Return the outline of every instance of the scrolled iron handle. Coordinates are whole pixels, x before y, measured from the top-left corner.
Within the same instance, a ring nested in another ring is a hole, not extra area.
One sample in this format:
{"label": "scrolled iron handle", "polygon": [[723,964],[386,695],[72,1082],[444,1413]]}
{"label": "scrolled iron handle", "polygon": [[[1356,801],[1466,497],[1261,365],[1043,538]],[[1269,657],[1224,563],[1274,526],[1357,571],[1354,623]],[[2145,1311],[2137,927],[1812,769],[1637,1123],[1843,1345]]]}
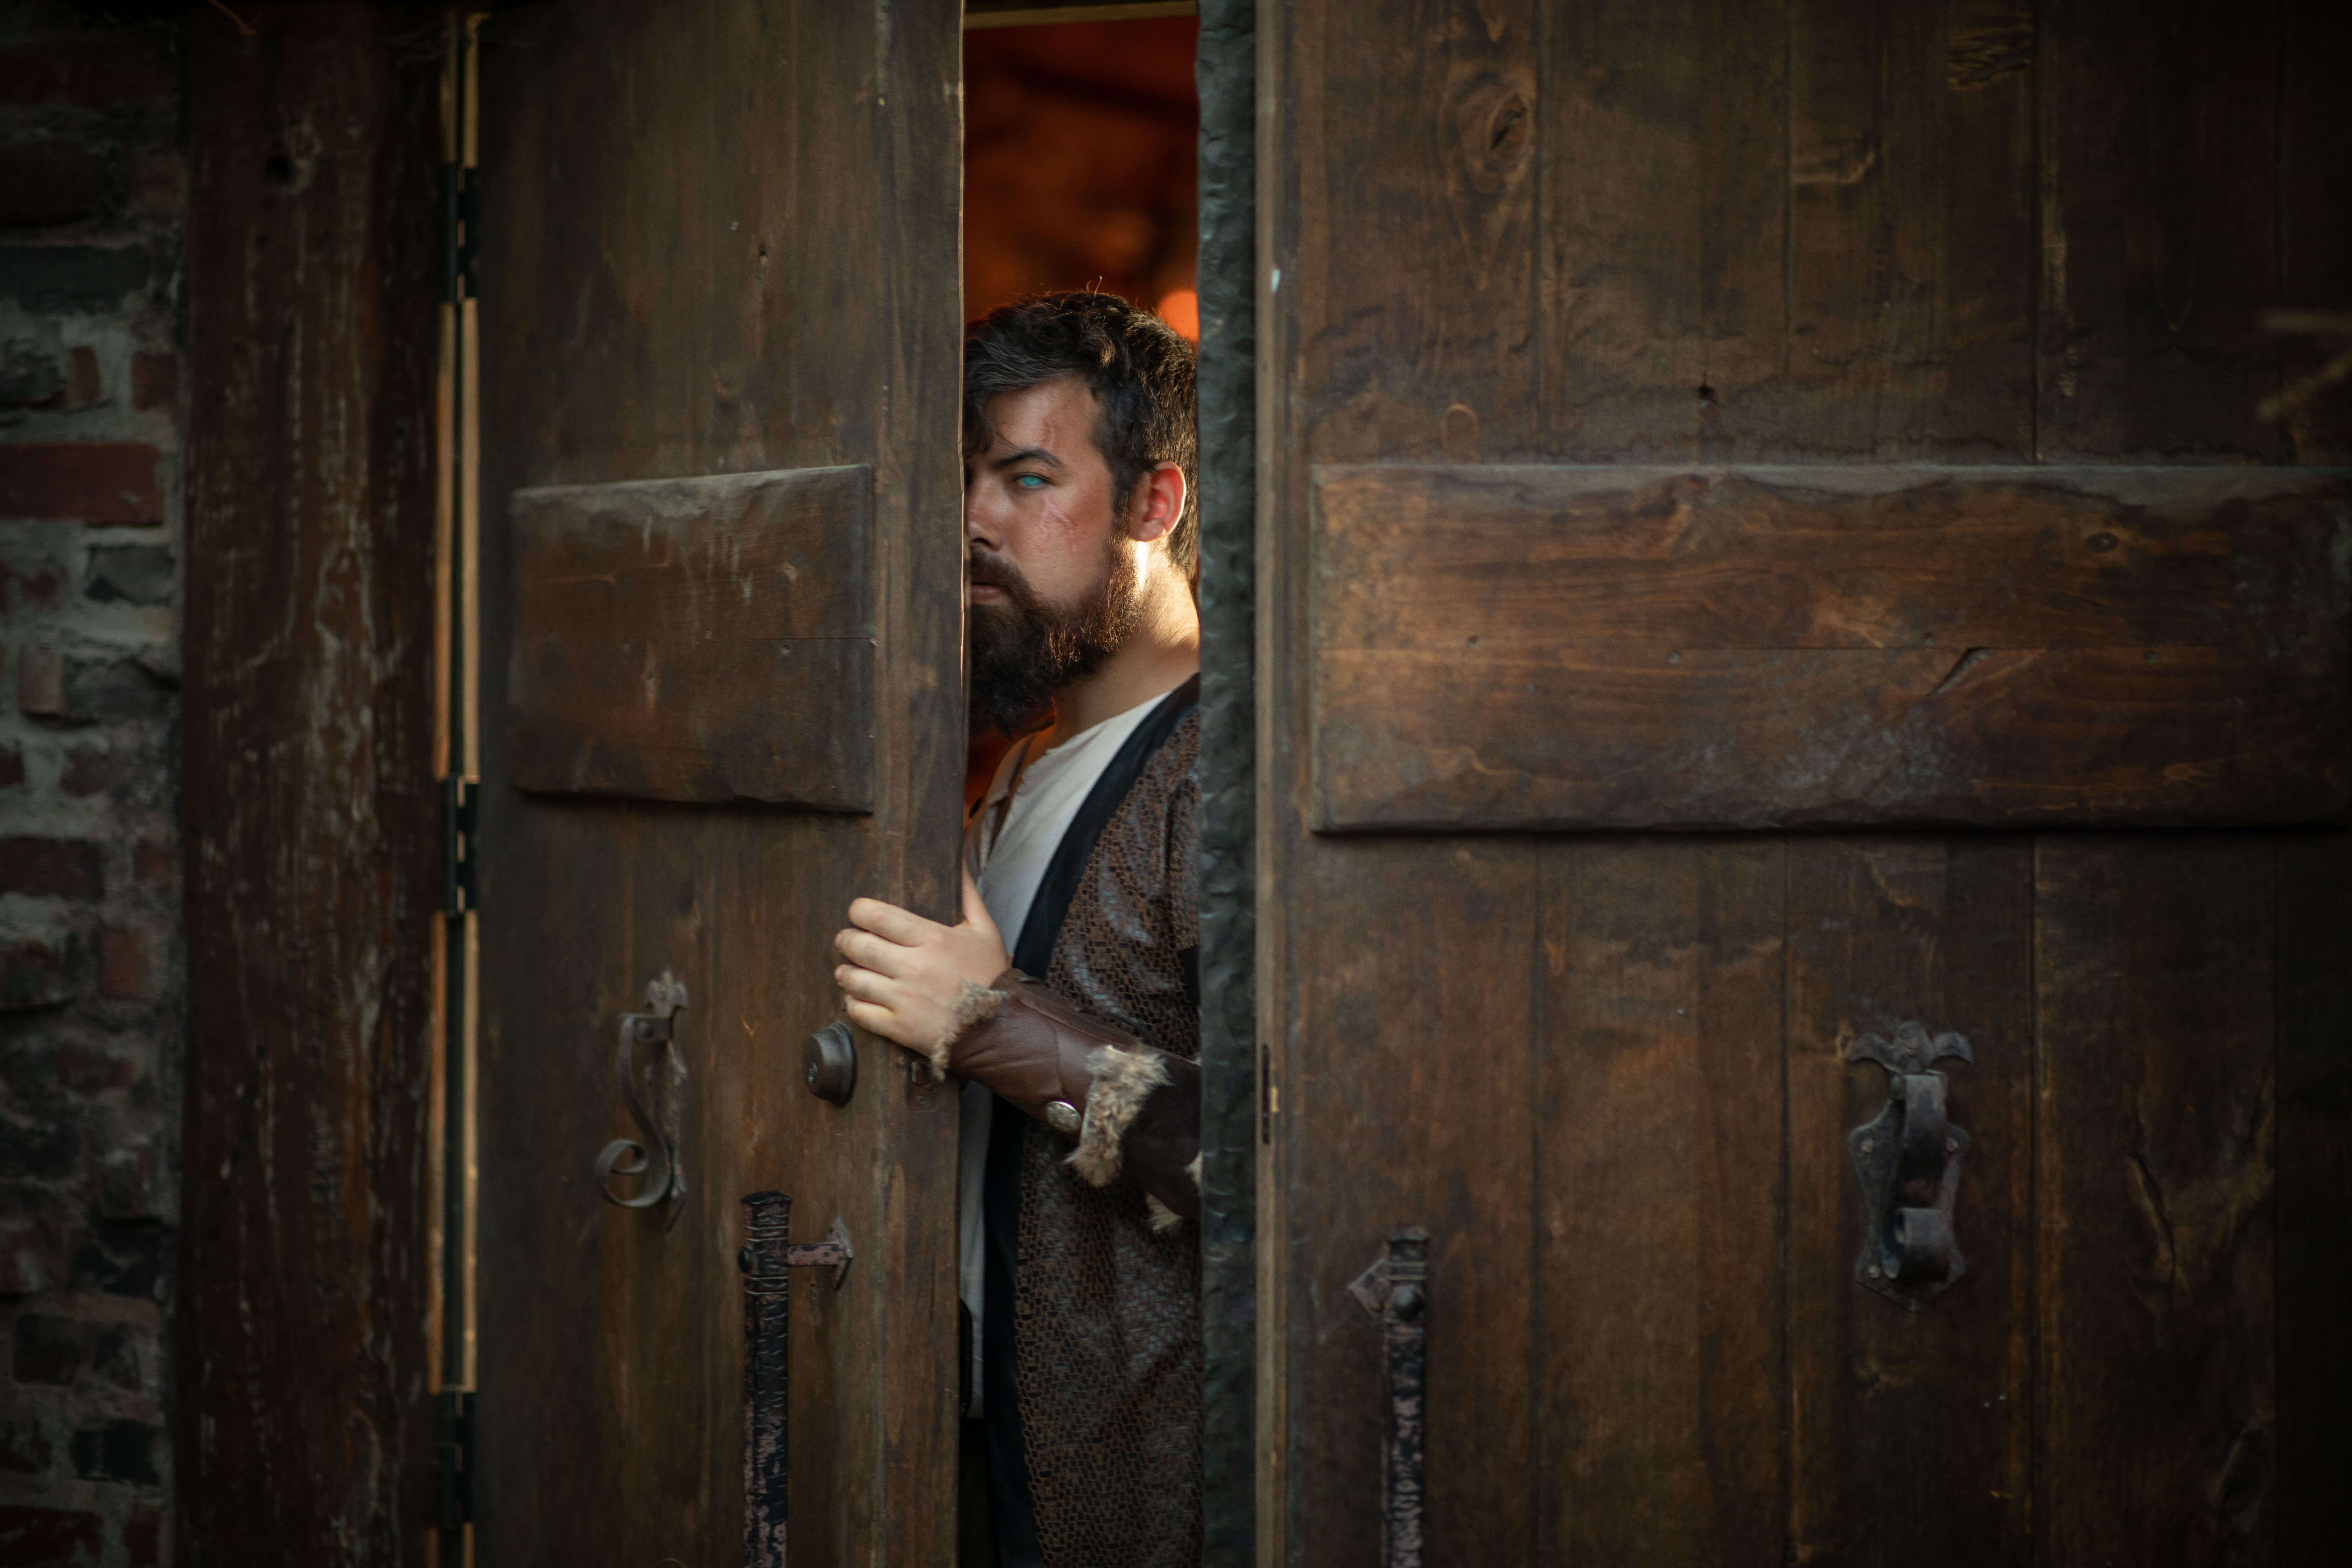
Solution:
{"label": "scrolled iron handle", "polygon": [[[615,1138],[600,1151],[593,1166],[605,1200],[622,1208],[641,1209],[667,1202],[664,1230],[675,1226],[687,1188],[679,1159],[680,1123],[688,1070],[676,1047],[675,1017],[688,1007],[687,988],[667,970],[647,986],[647,1014],[622,1014],[614,1072],[618,1091],[643,1139]],[[623,1196],[615,1190],[614,1177],[646,1176],[643,1186],[634,1195]],[[641,1071],[635,1057],[641,1044],[658,1047]],[[651,1174],[655,1152],[660,1154],[659,1173]],[[651,1107],[640,1087],[641,1076],[650,1092]]]}
{"label": "scrolled iron handle", "polygon": [[1888,1103],[1874,1120],[1848,1132],[1848,1148],[1863,1194],[1865,1233],[1854,1272],[1858,1283],[1913,1310],[1961,1278],[1966,1267],[1954,1233],[1954,1209],[1969,1135],[1948,1121],[1947,1075],[1931,1069],[1934,1062],[1948,1058],[1973,1061],[1968,1040],[1954,1032],[1933,1036],[1918,1022],[1899,1025],[1891,1040],[1876,1035],[1862,1036],[1846,1054],[1847,1061],[1874,1061],[1889,1072]]}
{"label": "scrolled iron handle", "polygon": [[1348,1286],[1351,1295],[1383,1324],[1386,1400],[1383,1442],[1381,1562],[1383,1568],[1420,1568],[1423,1561],[1423,1502],[1425,1495],[1425,1394],[1428,1323],[1427,1271],[1428,1232],[1413,1226],[1391,1232],[1385,1253]]}

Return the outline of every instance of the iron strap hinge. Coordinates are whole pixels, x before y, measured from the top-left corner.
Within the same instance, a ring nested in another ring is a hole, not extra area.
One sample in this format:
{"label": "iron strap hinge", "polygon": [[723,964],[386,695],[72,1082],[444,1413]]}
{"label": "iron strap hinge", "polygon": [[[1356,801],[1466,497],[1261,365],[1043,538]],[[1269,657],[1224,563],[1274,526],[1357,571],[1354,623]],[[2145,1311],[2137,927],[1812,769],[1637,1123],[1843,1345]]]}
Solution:
{"label": "iron strap hinge", "polygon": [[478,296],[476,263],[478,250],[478,186],[476,168],[451,163],[440,166],[441,270],[441,299],[451,303]]}
{"label": "iron strap hinge", "polygon": [[473,1521],[477,1394],[471,1389],[443,1389],[437,1395],[438,1418],[437,1481],[440,1529],[452,1530]]}
{"label": "iron strap hinge", "polygon": [[452,776],[445,782],[445,914],[452,918],[478,908],[476,871],[478,853],[478,783]]}

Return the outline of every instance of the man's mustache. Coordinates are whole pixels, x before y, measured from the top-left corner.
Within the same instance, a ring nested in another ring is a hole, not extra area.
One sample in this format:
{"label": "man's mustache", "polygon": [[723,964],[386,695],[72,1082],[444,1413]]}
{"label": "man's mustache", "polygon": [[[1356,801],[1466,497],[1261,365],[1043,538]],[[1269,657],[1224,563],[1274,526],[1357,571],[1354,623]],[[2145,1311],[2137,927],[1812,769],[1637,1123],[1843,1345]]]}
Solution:
{"label": "man's mustache", "polygon": [[1029,584],[1019,568],[1008,560],[974,551],[967,554],[967,584],[994,586],[1016,595],[1025,593]]}

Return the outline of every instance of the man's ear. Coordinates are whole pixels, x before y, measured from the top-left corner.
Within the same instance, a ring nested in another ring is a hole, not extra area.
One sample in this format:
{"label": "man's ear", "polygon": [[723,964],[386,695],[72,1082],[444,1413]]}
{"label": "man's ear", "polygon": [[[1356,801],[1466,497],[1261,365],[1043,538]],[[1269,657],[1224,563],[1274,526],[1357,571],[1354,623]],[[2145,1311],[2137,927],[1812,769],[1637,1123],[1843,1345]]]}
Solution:
{"label": "man's ear", "polygon": [[1171,462],[1159,463],[1139,481],[1127,524],[1127,538],[1139,542],[1157,542],[1171,533],[1183,514],[1187,489],[1181,467]]}

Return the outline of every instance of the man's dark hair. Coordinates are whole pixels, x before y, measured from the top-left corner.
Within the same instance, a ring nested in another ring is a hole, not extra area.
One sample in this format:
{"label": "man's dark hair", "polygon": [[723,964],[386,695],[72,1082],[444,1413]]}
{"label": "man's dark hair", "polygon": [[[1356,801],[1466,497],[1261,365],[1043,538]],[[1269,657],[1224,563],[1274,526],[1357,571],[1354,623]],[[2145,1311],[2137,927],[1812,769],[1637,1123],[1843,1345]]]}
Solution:
{"label": "man's dark hair", "polygon": [[1159,462],[1175,463],[1184,475],[1186,492],[1182,512],[1168,537],[1170,557],[1190,580],[1197,571],[1195,363],[1192,347],[1161,320],[1118,297],[1094,290],[1042,294],[998,307],[967,327],[964,361],[963,447],[967,460],[986,449],[994,434],[985,414],[991,398],[1072,374],[1080,376],[1097,400],[1098,415],[1094,438],[1111,469],[1114,516],[1129,505],[1136,486]]}

